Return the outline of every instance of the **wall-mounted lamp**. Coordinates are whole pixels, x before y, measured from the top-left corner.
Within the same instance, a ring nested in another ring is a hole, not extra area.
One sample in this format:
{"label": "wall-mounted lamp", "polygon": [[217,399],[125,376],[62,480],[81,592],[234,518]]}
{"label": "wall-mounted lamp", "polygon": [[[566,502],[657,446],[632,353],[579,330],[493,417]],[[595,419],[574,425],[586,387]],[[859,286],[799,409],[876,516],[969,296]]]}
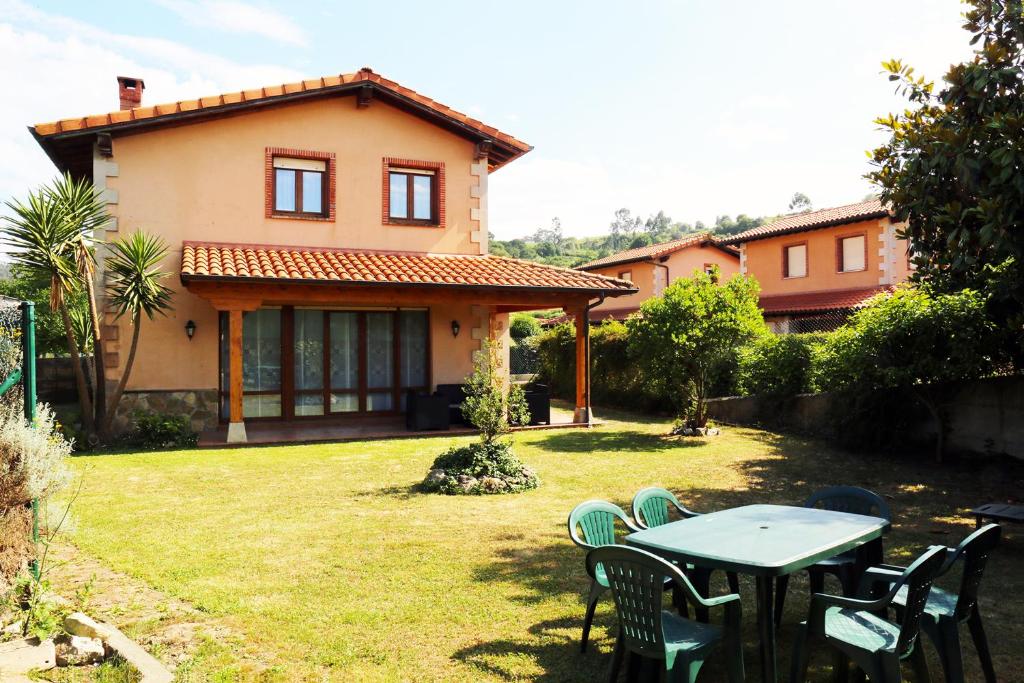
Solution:
{"label": "wall-mounted lamp", "polygon": [[452,332],[454,337],[457,337],[461,329],[460,324],[457,320],[452,320],[451,325]]}
{"label": "wall-mounted lamp", "polygon": [[196,328],[196,323],[192,320],[188,320],[184,327],[187,336],[190,342],[195,334]]}

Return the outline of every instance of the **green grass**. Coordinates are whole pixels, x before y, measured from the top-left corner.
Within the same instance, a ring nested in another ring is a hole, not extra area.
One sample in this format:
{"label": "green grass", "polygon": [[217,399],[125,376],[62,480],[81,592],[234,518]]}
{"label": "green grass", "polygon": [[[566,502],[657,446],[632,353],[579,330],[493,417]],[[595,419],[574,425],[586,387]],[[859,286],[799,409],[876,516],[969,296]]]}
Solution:
{"label": "green grass", "polygon": [[[730,429],[707,441],[667,438],[668,423],[608,412],[613,419],[593,430],[537,431],[515,435],[517,453],[542,477],[540,489],[515,496],[453,497],[417,493],[414,488],[438,453],[468,439],[447,437],[338,444],[108,455],[78,458],[75,463],[85,480],[71,538],[81,552],[174,598],[188,602],[235,637],[202,639],[178,668],[182,680],[324,680],[584,681],[605,675],[614,617],[609,600],[601,603],[593,635],[596,651],[577,654],[586,583],[582,554],[566,537],[565,520],[573,505],[588,498],[605,498],[627,507],[632,494],[645,485],[662,485],[675,491],[692,509],[711,510],[757,502],[797,504],[819,486],[839,483],[865,486],[890,497],[897,523],[887,542],[888,559],[900,562],[931,543],[957,543],[973,526],[962,512],[978,503],[1021,495],[1021,470],[1004,465],[936,467],[928,461],[838,453],[816,442],[746,429]],[[982,602],[998,671],[1005,677],[1024,669],[1022,614],[1024,539],[1009,528],[1008,540],[992,559]],[[793,579],[780,641],[781,670],[786,673],[794,626],[806,609],[806,581]],[[752,681],[759,677],[751,582],[743,581],[747,671]],[[823,681],[830,659],[818,652],[812,674]],[[702,680],[724,680],[720,661],[711,661]],[[965,645],[968,676],[980,680],[971,645]]]}

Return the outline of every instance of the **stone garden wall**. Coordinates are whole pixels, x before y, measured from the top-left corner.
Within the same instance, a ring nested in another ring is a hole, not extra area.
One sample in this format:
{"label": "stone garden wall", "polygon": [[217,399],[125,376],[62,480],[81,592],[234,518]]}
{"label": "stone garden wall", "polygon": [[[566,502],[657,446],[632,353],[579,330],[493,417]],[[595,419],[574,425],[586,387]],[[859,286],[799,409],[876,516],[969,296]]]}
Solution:
{"label": "stone garden wall", "polygon": [[115,435],[126,433],[134,427],[134,415],[138,412],[168,415],[184,415],[189,418],[193,430],[197,432],[216,428],[218,424],[218,409],[217,390],[175,391],[145,391],[125,392],[118,406],[113,425],[113,431]]}

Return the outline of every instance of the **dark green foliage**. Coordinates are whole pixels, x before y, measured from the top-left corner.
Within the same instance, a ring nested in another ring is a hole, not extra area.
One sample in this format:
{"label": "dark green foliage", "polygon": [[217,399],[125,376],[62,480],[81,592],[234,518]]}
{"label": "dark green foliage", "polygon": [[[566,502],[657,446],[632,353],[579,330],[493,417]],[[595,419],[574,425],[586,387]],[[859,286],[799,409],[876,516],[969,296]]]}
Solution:
{"label": "dark green foliage", "polygon": [[438,457],[432,465],[432,472],[423,483],[423,488],[428,491],[435,491],[451,495],[462,494],[481,494],[514,493],[539,487],[539,480],[535,472],[523,464],[514,454],[510,442],[475,443],[450,449]]}
{"label": "dark green foliage", "polygon": [[910,106],[902,113],[886,115],[876,122],[891,134],[887,143],[872,152],[875,168],[867,177],[880,188],[880,195],[899,220],[907,220],[905,236],[911,239],[918,280],[929,283],[936,291],[954,292],[968,287],[993,294],[987,302],[990,317],[1005,325],[1008,341],[1018,365],[1024,357],[1024,277],[1021,270],[1024,236],[1020,227],[1024,222],[1024,148],[1019,144],[1024,135],[1024,16],[1020,0],[970,0],[964,27],[971,34],[975,52],[972,60],[951,66],[938,93],[933,83],[915,75],[912,68],[895,59],[883,64]]}
{"label": "dark green foliage", "polygon": [[817,349],[822,346],[827,338],[826,334],[761,335],[739,349],[735,380],[737,392],[741,395],[757,395],[784,398],[814,391],[815,387],[813,365]]}
{"label": "dark green foliage", "polygon": [[536,318],[523,314],[515,314],[511,317],[510,326],[510,335],[513,340],[518,341],[535,336],[541,332],[541,327]]}
{"label": "dark green foliage", "polygon": [[[67,343],[64,326],[59,311],[50,309],[50,280],[33,272],[25,266],[15,264],[10,267],[10,278],[0,280],[0,294],[24,301],[33,301],[36,305],[36,344],[37,354],[41,356],[62,356],[67,354]],[[88,319],[88,311],[84,292],[77,291],[66,296],[72,319]],[[75,329],[78,343],[83,350],[91,349],[91,333],[86,325],[83,330]],[[82,337],[83,332],[89,332],[89,336]]]}
{"label": "dark green foliage", "polygon": [[197,446],[198,434],[192,430],[191,424],[188,418],[182,415],[166,415],[151,413],[136,413],[136,421],[135,440],[144,448],[156,450],[161,449],[185,448]]}

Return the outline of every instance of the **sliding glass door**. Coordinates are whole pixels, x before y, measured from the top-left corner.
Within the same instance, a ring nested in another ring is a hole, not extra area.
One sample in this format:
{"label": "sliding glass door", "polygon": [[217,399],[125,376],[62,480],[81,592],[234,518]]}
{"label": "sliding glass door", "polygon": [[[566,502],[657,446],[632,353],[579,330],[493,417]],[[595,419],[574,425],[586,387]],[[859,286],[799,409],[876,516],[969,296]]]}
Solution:
{"label": "sliding glass door", "polygon": [[[243,414],[245,418],[301,418],[357,413],[395,413],[405,410],[405,395],[408,390],[428,390],[430,383],[429,360],[429,316],[427,310],[401,310],[329,311],[286,306],[281,309],[263,309],[243,314]],[[222,416],[226,415],[228,376],[227,316],[223,315],[221,325],[221,376]]]}

